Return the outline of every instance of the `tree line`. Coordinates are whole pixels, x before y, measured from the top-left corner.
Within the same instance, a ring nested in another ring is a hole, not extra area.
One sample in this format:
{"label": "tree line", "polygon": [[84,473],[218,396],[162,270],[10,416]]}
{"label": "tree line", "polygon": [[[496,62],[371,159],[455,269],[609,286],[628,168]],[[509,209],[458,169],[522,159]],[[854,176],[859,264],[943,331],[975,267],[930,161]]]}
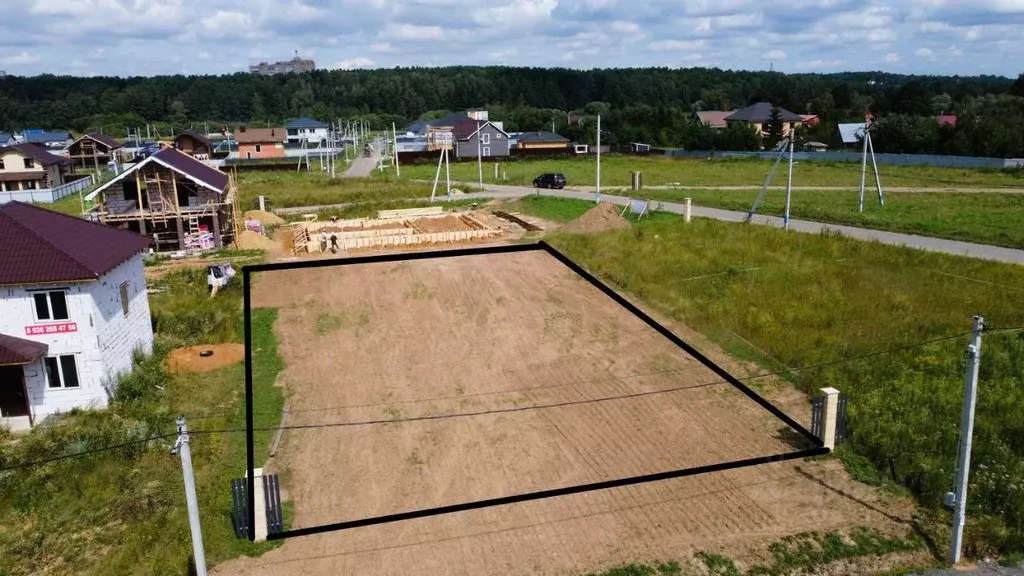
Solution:
{"label": "tree line", "polygon": [[[1001,76],[910,76],[876,72],[808,74],[692,68],[686,69],[650,68],[578,70],[558,68],[450,67],[315,72],[272,76],[241,73],[217,76],[103,77],[40,76],[0,78],[0,130],[33,128],[101,131],[122,138],[126,128],[152,124],[167,131],[189,127],[247,124],[279,125],[291,117],[308,116],[325,120],[340,118],[365,120],[377,128],[400,126],[440,111],[486,109],[510,131],[552,130],[582,143],[595,140],[594,116],[602,114],[602,143],[643,142],[658,146],[694,149],[757,149],[765,143],[745,130],[712,130],[692,122],[695,110],[734,110],[765,100],[792,112],[817,114],[822,122],[799,134],[803,139],[834,143],[837,123],[861,121],[869,109],[879,120],[873,140],[878,152],[919,152],[1013,157],[1023,155],[1020,129],[1024,123],[1024,74],[1015,81]],[[941,127],[931,117],[951,113],[961,118],[954,127]]]}

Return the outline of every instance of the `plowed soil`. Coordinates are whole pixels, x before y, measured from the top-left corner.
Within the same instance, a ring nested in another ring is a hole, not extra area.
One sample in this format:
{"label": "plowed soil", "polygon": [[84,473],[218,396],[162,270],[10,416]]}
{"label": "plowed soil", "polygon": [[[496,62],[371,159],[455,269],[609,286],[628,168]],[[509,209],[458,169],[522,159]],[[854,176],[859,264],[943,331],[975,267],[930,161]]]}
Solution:
{"label": "plowed soil", "polygon": [[[289,425],[333,423],[337,426],[287,431],[270,471],[286,471],[283,494],[295,504],[291,525],[296,528],[793,451],[806,446],[780,421],[543,252],[532,252],[265,273],[255,278],[254,306],[279,308],[276,330],[286,367],[279,379],[289,396]],[[905,534],[909,505],[850,481],[837,461],[793,461],[292,539],[259,558],[239,559],[217,566],[216,574],[404,575],[409,574],[566,574],[598,569],[625,562],[685,558],[697,550],[725,551],[734,558],[760,558],[769,542],[797,532],[867,525]],[[808,407],[790,393],[784,406]],[[447,418],[402,421],[425,416]]]}
{"label": "plowed soil", "polygon": [[[244,357],[244,345],[235,343],[203,345],[174,349],[169,353],[166,362],[168,370],[175,372],[183,371],[188,372],[205,372],[227,367],[242,361]],[[211,351],[215,354],[206,357],[200,356],[202,351]]]}

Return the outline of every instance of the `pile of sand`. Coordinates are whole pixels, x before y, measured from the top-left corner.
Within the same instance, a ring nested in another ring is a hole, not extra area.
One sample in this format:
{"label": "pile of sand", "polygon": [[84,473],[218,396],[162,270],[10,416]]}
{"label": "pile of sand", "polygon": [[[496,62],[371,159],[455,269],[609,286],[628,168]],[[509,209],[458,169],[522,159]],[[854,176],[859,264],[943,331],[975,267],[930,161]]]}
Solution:
{"label": "pile of sand", "polygon": [[[233,365],[241,361],[244,357],[244,345],[235,343],[204,345],[175,349],[170,352],[166,360],[166,368],[172,372],[191,372],[200,373],[215,370]],[[211,356],[200,356],[200,352],[213,351]]]}
{"label": "pile of sand", "polygon": [[264,226],[285,224],[285,220],[271,212],[256,210],[251,210],[244,213],[245,220],[259,220]]}
{"label": "pile of sand", "polygon": [[237,242],[240,249],[245,250],[277,250],[281,248],[278,243],[258,233],[251,230],[244,230],[239,237]]}
{"label": "pile of sand", "polygon": [[628,228],[631,224],[621,216],[621,208],[608,202],[602,202],[562,228],[563,231],[581,234],[599,233],[610,230]]}
{"label": "pile of sand", "polygon": [[413,220],[409,223],[417,230],[426,233],[432,233],[452,231],[467,231],[473,229],[460,218],[457,215],[449,214],[442,217],[426,217]]}

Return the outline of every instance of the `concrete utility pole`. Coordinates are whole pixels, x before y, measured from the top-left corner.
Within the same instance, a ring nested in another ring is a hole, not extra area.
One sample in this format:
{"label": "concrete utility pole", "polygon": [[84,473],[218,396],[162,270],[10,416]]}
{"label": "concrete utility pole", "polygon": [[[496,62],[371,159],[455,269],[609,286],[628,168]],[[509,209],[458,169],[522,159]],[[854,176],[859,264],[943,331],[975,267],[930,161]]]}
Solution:
{"label": "concrete utility pole", "polygon": [[397,131],[395,123],[393,121],[392,130],[393,140],[394,148],[393,146],[395,168],[396,172],[396,177],[400,177],[399,159],[398,152]]}
{"label": "concrete utility pole", "polygon": [[197,572],[197,576],[206,576],[207,572],[195,485],[189,443],[189,438],[184,417],[180,415],[177,420],[178,437],[171,454],[179,453],[181,458],[191,533],[193,544],[193,554]]}
{"label": "concrete utility pole", "polygon": [[601,118],[599,114],[597,117],[597,127],[596,144],[597,148],[596,163],[596,202],[600,202],[601,181],[600,174],[601,135]]}
{"label": "concrete utility pole", "polygon": [[478,185],[481,190],[483,190],[482,163],[482,128],[479,121],[477,121],[478,129],[476,133],[477,146],[478,150]]}
{"label": "concrete utility pole", "polygon": [[964,399],[956,476],[956,493],[946,493],[946,504],[953,507],[954,514],[950,562],[954,566],[960,561],[965,515],[975,409],[981,347],[981,336],[984,329],[984,320],[982,316],[973,316],[974,324],[972,342],[968,345],[966,354],[967,364],[965,379]]}
{"label": "concrete utility pole", "polygon": [[789,144],[789,159],[785,207],[784,220],[784,229],[789,230],[792,184],[793,156],[794,152],[794,141],[795,135],[791,133]]}

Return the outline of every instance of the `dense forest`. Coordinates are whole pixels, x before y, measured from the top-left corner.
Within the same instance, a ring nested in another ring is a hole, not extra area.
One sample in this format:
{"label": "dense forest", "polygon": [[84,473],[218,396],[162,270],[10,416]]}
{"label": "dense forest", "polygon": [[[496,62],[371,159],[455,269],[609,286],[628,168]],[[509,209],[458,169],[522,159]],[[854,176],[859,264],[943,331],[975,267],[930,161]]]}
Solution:
{"label": "dense forest", "polygon": [[[486,109],[511,130],[553,129],[584,143],[595,138],[589,117],[601,114],[604,143],[640,142],[693,149],[754,149],[764,143],[743,130],[715,131],[692,124],[693,111],[738,109],[756,101],[767,101],[794,112],[819,114],[822,123],[800,135],[801,139],[833,143],[838,122],[859,121],[868,109],[879,118],[874,138],[877,151],[1024,157],[1024,74],[1015,81],[1001,76],[908,76],[877,72],[826,74],[791,74],[698,68],[680,69],[654,68],[581,70],[553,68],[451,67],[312,72],[269,77],[242,73],[221,76],[99,77],[40,76],[0,78],[0,131],[27,128],[98,130],[117,136],[125,135],[125,128],[156,124],[166,131],[196,125],[277,124],[294,117],[365,119],[378,128],[402,125],[449,110]],[[956,127],[942,127],[930,117],[952,113],[959,117]],[[584,119],[581,124],[568,122],[571,111]]]}

